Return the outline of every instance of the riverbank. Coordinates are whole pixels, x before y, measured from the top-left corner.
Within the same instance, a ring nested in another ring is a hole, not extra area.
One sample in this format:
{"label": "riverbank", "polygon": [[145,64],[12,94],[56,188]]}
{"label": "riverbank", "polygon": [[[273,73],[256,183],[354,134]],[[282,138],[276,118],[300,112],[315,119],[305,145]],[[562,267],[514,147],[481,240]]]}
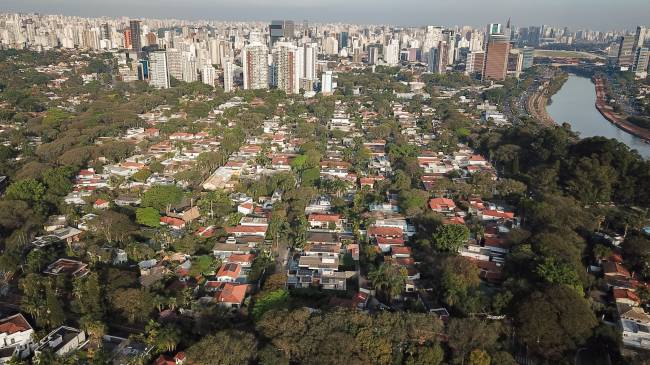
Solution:
{"label": "riverbank", "polygon": [[546,126],[551,127],[557,125],[554,119],[550,115],[547,110],[547,105],[549,105],[552,96],[559,91],[566,81],[569,76],[565,73],[556,74],[552,78],[544,82],[539,89],[528,98],[526,103],[526,107],[529,114]]}
{"label": "riverbank", "polygon": [[650,131],[639,127],[627,121],[625,115],[614,112],[613,108],[607,104],[604,81],[601,77],[594,77],[593,81],[595,85],[596,93],[596,99],[595,106],[604,118],[619,128],[639,138],[643,139],[646,143],[650,143]]}

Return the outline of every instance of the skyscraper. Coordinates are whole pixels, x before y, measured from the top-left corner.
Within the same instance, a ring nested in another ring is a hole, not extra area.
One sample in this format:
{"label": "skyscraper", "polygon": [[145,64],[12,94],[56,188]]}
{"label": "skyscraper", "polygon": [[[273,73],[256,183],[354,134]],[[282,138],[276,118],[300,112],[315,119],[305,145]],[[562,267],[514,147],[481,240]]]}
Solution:
{"label": "skyscraper", "polygon": [[316,80],[316,71],[317,49],[318,47],[316,43],[304,43],[303,48],[301,55],[303,59],[301,63],[302,69],[300,75],[301,78],[309,80]]}
{"label": "skyscraper", "polygon": [[182,63],[182,58],[183,56],[181,51],[175,48],[167,49],[167,60],[168,68],[170,76],[178,80],[183,80]]}
{"label": "skyscraper", "polygon": [[508,62],[508,57],[510,49],[509,39],[504,34],[491,34],[489,37],[486,49],[485,60],[482,75],[482,80],[495,80],[500,81],[506,78]]}
{"label": "skyscraper", "polygon": [[214,86],[215,74],[215,70],[213,66],[211,65],[205,65],[202,70],[201,74],[202,82],[207,85]]}
{"label": "skyscraper", "polygon": [[331,71],[326,71],[322,73],[321,78],[321,92],[326,95],[328,95],[332,94],[334,89],[333,84],[333,72]]}
{"label": "skyscraper", "polygon": [[300,72],[299,51],[297,47],[288,42],[279,42],[274,46],[273,53],[273,59],[276,85],[278,89],[282,90],[287,94],[296,94],[300,92],[299,76]]}
{"label": "skyscraper", "polygon": [[130,27],[129,29],[125,29],[123,33],[124,37],[124,48],[128,49],[132,49],[131,36],[131,32]]}
{"label": "skyscraper", "polygon": [[624,35],[619,40],[619,46],[617,58],[617,66],[622,69],[630,69],[634,65],[635,51],[635,36],[629,35]]}
{"label": "skyscraper", "polygon": [[635,57],[634,68],[633,70],[637,73],[647,72],[649,63],[650,52],[648,48],[642,47],[637,49]]}
{"label": "skyscraper", "polygon": [[393,38],[388,45],[384,46],[383,53],[384,61],[390,66],[395,66],[399,64],[399,53],[400,49],[399,45],[399,41]]}
{"label": "skyscraper", "polygon": [[534,48],[530,47],[523,47],[521,50],[523,57],[522,65],[522,69],[525,70],[533,66],[534,62]]}
{"label": "skyscraper", "polygon": [[135,51],[139,53],[142,51],[141,32],[141,22],[137,20],[131,20],[130,23],[130,36],[132,48]]}
{"label": "skyscraper", "polygon": [[254,42],[245,46],[242,51],[242,60],[244,89],[267,89],[269,81],[268,68],[268,48],[259,42]]}
{"label": "skyscraper", "polygon": [[187,83],[198,81],[197,66],[197,62],[196,58],[193,53],[188,52],[184,52],[182,59],[182,80]]}
{"label": "skyscraper", "polygon": [[344,32],[340,32],[338,36],[338,43],[339,49],[347,48],[349,45],[349,33],[346,31],[342,31]]}
{"label": "skyscraper", "polygon": [[153,87],[160,88],[170,88],[170,82],[167,61],[167,56],[165,51],[157,51],[149,53],[149,75],[150,83]]}
{"label": "skyscraper", "polygon": [[646,38],[648,33],[646,28],[642,26],[638,26],[636,30],[635,37],[635,48],[639,48],[643,47]]}
{"label": "skyscraper", "polygon": [[370,65],[374,65],[378,63],[380,50],[379,45],[373,44],[374,45],[370,45],[367,47],[368,55],[368,64]]}
{"label": "skyscraper", "polygon": [[294,22],[290,20],[273,20],[269,26],[270,36],[270,45],[272,46],[278,41],[282,38],[284,38],[287,40],[294,38],[295,27]]}
{"label": "skyscraper", "polygon": [[234,91],[234,64],[230,58],[225,58],[227,59],[222,60],[223,69],[224,87],[224,92],[230,92]]}
{"label": "skyscraper", "polygon": [[485,58],[485,52],[480,50],[478,51],[473,51],[468,54],[466,62],[466,68],[465,73],[468,75],[482,75]]}

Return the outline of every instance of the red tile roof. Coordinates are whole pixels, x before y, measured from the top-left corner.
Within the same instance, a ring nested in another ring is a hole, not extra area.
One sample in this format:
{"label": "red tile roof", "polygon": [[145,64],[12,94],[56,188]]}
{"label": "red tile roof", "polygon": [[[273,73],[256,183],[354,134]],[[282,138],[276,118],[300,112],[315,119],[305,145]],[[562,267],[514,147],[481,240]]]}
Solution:
{"label": "red tile roof", "polygon": [[434,198],[429,201],[429,206],[432,210],[436,211],[445,210],[453,210],[456,206],[453,200],[446,198]]}
{"label": "red tile roof", "polygon": [[325,214],[311,213],[308,217],[308,221],[313,222],[334,222],[334,223],[338,222],[341,218],[339,214]]}
{"label": "red tile roof", "polygon": [[238,284],[226,283],[223,287],[223,289],[215,294],[215,300],[220,303],[237,303],[241,304],[244,300],[247,292],[248,285],[244,284]]}
{"label": "red tile roof", "polygon": [[368,229],[368,235],[371,236],[383,236],[402,237],[403,235],[403,231],[401,228],[395,227],[381,227],[373,226]]}
{"label": "red tile roof", "polygon": [[32,328],[25,318],[20,313],[6,318],[0,319],[0,333],[7,334],[11,335],[12,334],[25,331],[32,329]]}

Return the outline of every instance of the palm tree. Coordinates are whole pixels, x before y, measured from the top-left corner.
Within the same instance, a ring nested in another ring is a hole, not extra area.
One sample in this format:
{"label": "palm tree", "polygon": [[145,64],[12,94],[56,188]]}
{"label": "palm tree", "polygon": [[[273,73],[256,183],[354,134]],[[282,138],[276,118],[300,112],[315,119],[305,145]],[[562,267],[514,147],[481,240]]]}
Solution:
{"label": "palm tree", "polygon": [[401,294],[405,286],[407,278],[407,273],[405,268],[395,265],[386,263],[382,263],[379,267],[369,272],[368,277],[373,285],[374,289],[384,294],[387,300],[389,301]]}

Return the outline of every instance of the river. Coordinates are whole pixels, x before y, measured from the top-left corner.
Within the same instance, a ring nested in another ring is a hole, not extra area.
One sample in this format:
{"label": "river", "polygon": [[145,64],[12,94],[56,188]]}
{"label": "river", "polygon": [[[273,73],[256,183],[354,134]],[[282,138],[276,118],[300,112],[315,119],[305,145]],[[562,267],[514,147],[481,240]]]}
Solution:
{"label": "river", "polygon": [[573,131],[577,131],[582,138],[597,136],[603,136],[609,138],[613,138],[628,145],[632,149],[636,149],[640,154],[646,158],[650,158],[650,144],[646,143],[641,139],[634,136],[618,128],[603,117],[595,107],[596,94],[594,85],[589,78],[578,76],[571,74],[568,79],[562,87],[552,98],[552,103],[547,106],[547,113],[559,124],[565,122],[569,122]]}

